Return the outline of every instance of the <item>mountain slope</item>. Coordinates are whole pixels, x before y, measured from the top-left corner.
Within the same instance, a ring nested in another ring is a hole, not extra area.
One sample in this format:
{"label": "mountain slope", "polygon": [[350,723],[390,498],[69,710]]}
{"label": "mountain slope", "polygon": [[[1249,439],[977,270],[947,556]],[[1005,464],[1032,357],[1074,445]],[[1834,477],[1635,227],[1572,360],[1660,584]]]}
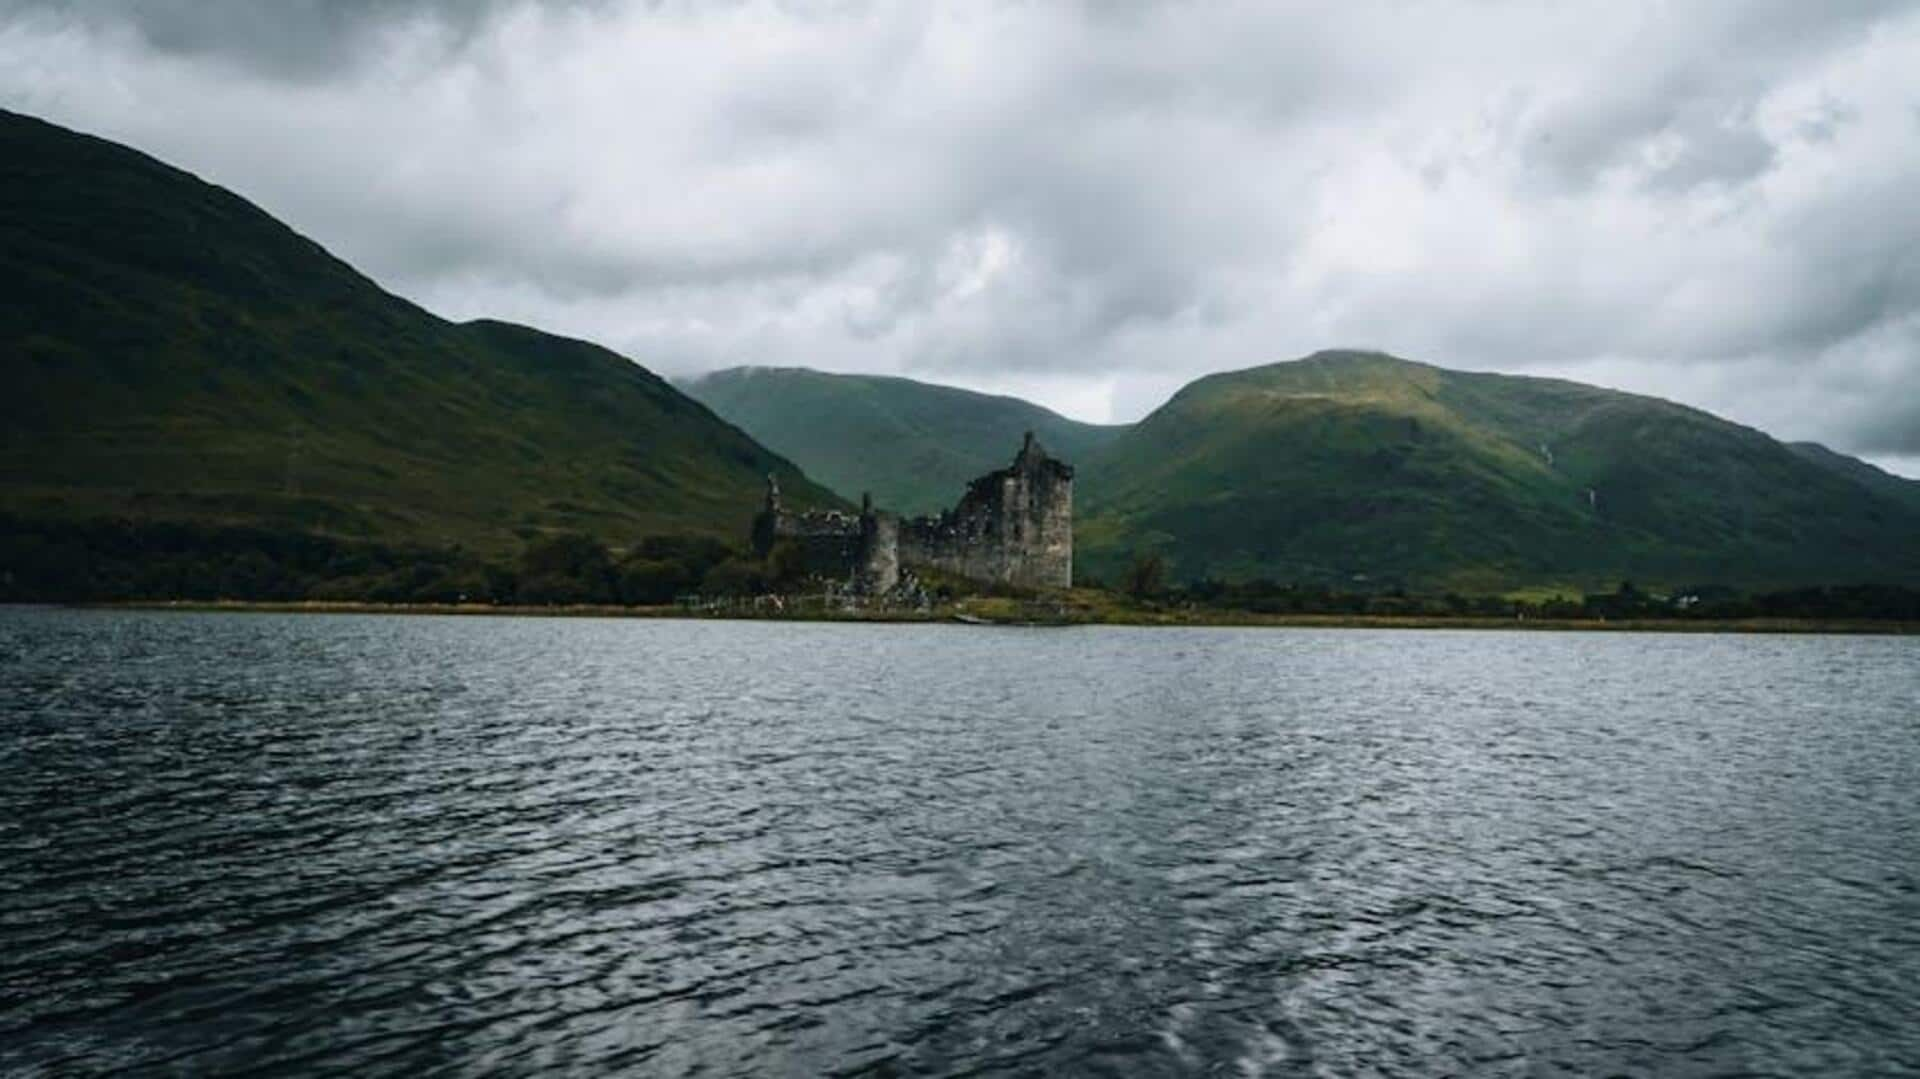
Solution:
{"label": "mountain slope", "polygon": [[1669,402],[1555,380],[1454,372],[1373,353],[1327,352],[1298,361],[1211,376],[1190,384],[1083,468],[1078,552],[1088,572],[1111,575],[1141,552],[1163,552],[1177,576],[1267,577],[1284,581],[1400,583],[1478,589],[1534,584],[1599,585],[1618,580],[1763,584],[1920,579],[1920,511],[1754,431]]}
{"label": "mountain slope", "polygon": [[1873,492],[1900,502],[1920,510],[1920,482],[1894,475],[1863,460],[1836,452],[1821,444],[1813,442],[1794,442],[1785,444],[1787,448],[1802,458],[1845,477]]}
{"label": "mountain slope", "polygon": [[793,459],[812,476],[846,497],[869,491],[880,505],[904,513],[932,513],[952,506],[971,478],[1004,465],[1019,448],[1025,431],[1032,430],[1052,454],[1072,464],[1113,440],[1123,428],[1078,423],[1022,400],[890,377],[831,374],[804,369],[747,367],[716,372],[681,384],[689,393],[775,451]]}
{"label": "mountain slope", "polygon": [[621,544],[640,534],[687,531],[743,536],[769,471],[800,503],[836,501],[784,461],[641,367],[596,346],[499,323],[451,324],[393,296],[243,199],[127,148],[12,113],[0,114],[0,370],[0,509],[30,516],[100,516],[243,522],[322,532],[506,549],[539,532],[575,528]]}

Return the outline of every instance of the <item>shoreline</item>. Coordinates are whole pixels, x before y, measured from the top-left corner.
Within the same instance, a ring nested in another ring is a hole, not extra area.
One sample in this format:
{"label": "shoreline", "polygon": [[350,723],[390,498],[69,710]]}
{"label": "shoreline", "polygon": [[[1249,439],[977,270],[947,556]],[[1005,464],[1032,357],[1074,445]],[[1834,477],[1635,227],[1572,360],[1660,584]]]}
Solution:
{"label": "shoreline", "polygon": [[53,604],[78,609],[242,613],[323,614],[417,616],[674,619],[696,621],[821,622],[974,626],[990,628],[1068,628],[1077,626],[1471,630],[1511,630],[1553,632],[1604,632],[1920,636],[1920,622],[1767,618],[1728,620],[1648,619],[1606,620],[1440,616],[1310,614],[1267,614],[1225,611],[1115,611],[1082,618],[985,617],[960,605],[930,611],[854,612],[803,611],[701,612],[675,606],[639,607],[608,605],[528,606],[477,604],[406,604],[348,601],[153,601]]}

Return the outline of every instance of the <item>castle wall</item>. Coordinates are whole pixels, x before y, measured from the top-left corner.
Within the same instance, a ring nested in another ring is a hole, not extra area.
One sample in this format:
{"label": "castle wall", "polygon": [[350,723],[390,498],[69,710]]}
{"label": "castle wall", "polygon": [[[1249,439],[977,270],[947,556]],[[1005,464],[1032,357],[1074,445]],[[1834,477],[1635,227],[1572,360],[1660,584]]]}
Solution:
{"label": "castle wall", "polygon": [[1047,457],[1030,438],[1012,467],[976,479],[952,512],[901,522],[899,540],[899,562],[904,565],[926,565],[973,579],[1002,582],[1025,587],[1069,587],[1072,577],[1072,469]]}
{"label": "castle wall", "polygon": [[790,513],[781,507],[777,485],[770,479],[766,506],[754,522],[754,550],[763,557],[779,542],[798,544],[809,574],[846,581],[857,590],[875,595],[895,588],[904,568],[927,566],[968,578],[1033,588],[1070,586],[1072,578],[1072,468],[1047,456],[1029,434],[1012,466],[974,479],[954,509],[937,516],[903,520],[876,510],[866,501],[859,516],[836,512]]}
{"label": "castle wall", "polygon": [[798,546],[808,573],[831,579],[850,579],[863,566],[866,556],[862,518],[834,511],[798,514],[787,511],[779,505],[777,488],[770,493],[767,506],[755,520],[753,535],[753,548],[757,556],[764,557],[778,544],[787,543]]}
{"label": "castle wall", "polygon": [[859,591],[877,594],[893,589],[899,580],[898,519],[873,510],[867,503],[858,516],[832,511],[798,514],[787,511],[780,505],[777,486],[770,486],[767,504],[754,523],[753,548],[757,556],[764,557],[778,544],[791,544],[799,548],[807,573],[824,579],[845,581]]}
{"label": "castle wall", "polygon": [[859,564],[854,575],[854,584],[857,591],[872,594],[887,593],[899,583],[900,575],[899,542],[899,521],[893,515],[869,511],[862,516],[862,545]]}
{"label": "castle wall", "polygon": [[862,563],[862,549],[861,536],[856,522],[852,528],[844,530],[828,530],[803,527],[791,530],[780,537],[795,542],[800,546],[808,572],[825,578],[849,578]]}

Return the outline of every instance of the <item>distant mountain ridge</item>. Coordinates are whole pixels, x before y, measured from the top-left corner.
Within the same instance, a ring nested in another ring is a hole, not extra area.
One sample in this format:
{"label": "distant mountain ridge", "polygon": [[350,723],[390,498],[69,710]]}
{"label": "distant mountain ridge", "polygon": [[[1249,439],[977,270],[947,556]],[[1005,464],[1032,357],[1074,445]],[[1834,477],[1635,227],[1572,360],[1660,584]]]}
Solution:
{"label": "distant mountain ridge", "polygon": [[[1819,447],[1783,445],[1765,434],[1672,402],[1554,379],[1458,372],[1371,352],[1326,351],[1299,360],[1201,377],[1135,426],[1096,428],[1081,442],[1034,422],[1035,405],[900,380],[801,372],[728,371],[688,385],[727,417],[848,495],[863,487],[908,508],[930,507],[983,461],[998,463],[1011,424],[1033,423],[1051,450],[1077,467],[1076,561],[1083,576],[1114,580],[1137,558],[1160,554],[1176,578],[1268,579],[1322,585],[1487,591],[1519,587],[1607,588],[1618,582],[1774,585],[1920,580],[1920,485]],[[942,424],[896,422],[905,401],[921,413],[956,412]],[[971,421],[991,401],[999,427]],[[939,474],[929,465],[945,452],[955,457]]]}
{"label": "distant mountain ridge", "polygon": [[681,381],[680,387],[778,453],[801,462],[809,475],[852,500],[869,491],[883,507],[910,514],[934,513],[952,506],[971,478],[1008,464],[1030,430],[1053,454],[1069,461],[1086,457],[1116,438],[1124,428],[1079,423],[1023,400],[885,376],[833,374],[804,368],[740,367]]}
{"label": "distant mountain ridge", "polygon": [[744,537],[768,472],[801,504],[839,504],[790,464],[645,369],[598,346],[499,322],[449,323],[391,294],[240,197],[128,148],[16,114],[0,113],[0,353],[0,510],[30,517],[115,516],[256,524],[288,529],[509,551],[530,535],[577,529],[618,545],[648,533],[685,532]]}

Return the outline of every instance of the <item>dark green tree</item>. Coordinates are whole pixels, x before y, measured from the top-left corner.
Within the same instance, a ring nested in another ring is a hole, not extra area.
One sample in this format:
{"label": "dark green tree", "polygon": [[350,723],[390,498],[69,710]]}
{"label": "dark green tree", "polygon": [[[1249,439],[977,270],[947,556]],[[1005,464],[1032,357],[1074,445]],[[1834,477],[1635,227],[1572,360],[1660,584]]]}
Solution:
{"label": "dark green tree", "polygon": [[1148,599],[1164,593],[1166,586],[1166,569],[1164,559],[1156,553],[1136,558],[1125,575],[1125,591],[1135,599]]}
{"label": "dark green tree", "polygon": [[609,603],[616,599],[615,574],[607,550],[591,537],[568,532],[535,541],[526,548],[520,559],[518,598],[523,603],[542,604]]}
{"label": "dark green tree", "polygon": [[700,590],[704,595],[735,597],[761,594],[767,591],[767,583],[763,564],[757,560],[735,557],[714,566],[701,581]]}
{"label": "dark green tree", "polygon": [[792,540],[782,540],[774,545],[767,555],[767,578],[770,585],[777,589],[791,589],[800,585],[809,576],[805,549],[798,543]]}
{"label": "dark green tree", "polygon": [[671,603],[700,579],[688,567],[679,561],[642,558],[630,558],[621,564],[619,571],[619,597],[622,603],[637,605],[662,605]]}

